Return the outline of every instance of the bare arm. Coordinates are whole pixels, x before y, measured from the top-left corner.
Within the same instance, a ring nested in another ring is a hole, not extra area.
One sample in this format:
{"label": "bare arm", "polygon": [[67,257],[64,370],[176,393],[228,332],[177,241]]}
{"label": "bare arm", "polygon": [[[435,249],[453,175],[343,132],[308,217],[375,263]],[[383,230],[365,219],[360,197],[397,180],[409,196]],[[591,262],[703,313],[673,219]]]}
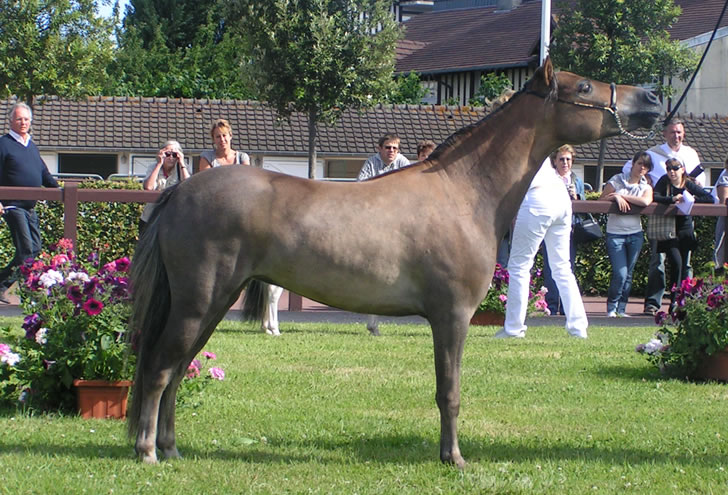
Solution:
{"label": "bare arm", "polygon": [[200,157],[199,167],[199,171],[200,171],[211,168],[211,165],[209,161],[205,158],[204,157]]}
{"label": "bare arm", "polygon": [[717,192],[718,200],[719,204],[726,204],[726,200],[728,199],[728,186],[720,186],[718,187],[717,188]]}
{"label": "bare arm", "polygon": [[164,159],[163,150],[158,151],[158,159],[156,164],[153,170],[148,175],[143,182],[143,186],[144,190],[155,190],[157,178],[162,166]]}

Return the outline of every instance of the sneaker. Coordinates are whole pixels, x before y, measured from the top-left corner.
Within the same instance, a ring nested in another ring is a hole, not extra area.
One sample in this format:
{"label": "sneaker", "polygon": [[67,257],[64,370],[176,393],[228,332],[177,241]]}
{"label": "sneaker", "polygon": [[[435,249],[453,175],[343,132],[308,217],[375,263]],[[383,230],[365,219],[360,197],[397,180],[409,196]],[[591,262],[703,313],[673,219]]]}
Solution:
{"label": "sneaker", "polygon": [[629,318],[632,316],[627,314],[623,312],[621,313],[617,313],[617,316],[621,318]]}
{"label": "sneaker", "polygon": [[654,316],[661,309],[651,305],[645,307],[644,312],[645,314]]}
{"label": "sneaker", "polygon": [[0,291],[0,303],[6,304],[10,304],[10,302],[8,298],[7,297],[7,289]]}
{"label": "sneaker", "polygon": [[610,318],[616,318],[617,316],[617,315],[616,311],[608,311],[606,314],[607,317]]}
{"label": "sneaker", "polygon": [[587,335],[586,331],[582,331],[584,332],[569,332],[569,336],[571,337],[583,339],[587,339]]}
{"label": "sneaker", "polygon": [[525,332],[522,331],[516,334],[510,334],[506,332],[504,328],[500,330],[492,337],[495,338],[499,339],[508,338],[525,338]]}

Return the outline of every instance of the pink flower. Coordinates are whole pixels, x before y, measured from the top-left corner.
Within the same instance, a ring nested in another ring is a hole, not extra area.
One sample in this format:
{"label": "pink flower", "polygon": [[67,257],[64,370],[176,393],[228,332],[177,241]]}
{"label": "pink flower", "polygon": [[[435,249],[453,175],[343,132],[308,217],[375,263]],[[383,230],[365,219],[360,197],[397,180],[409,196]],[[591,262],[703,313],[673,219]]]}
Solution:
{"label": "pink flower", "polygon": [[220,380],[224,380],[225,374],[225,373],[221,368],[213,367],[209,369],[210,376],[214,379]]}
{"label": "pink flower", "polygon": [[116,265],[116,261],[111,261],[113,262],[106,263],[100,271],[110,271],[112,272],[117,270]]}
{"label": "pink flower", "polygon": [[52,257],[51,266],[56,267],[60,265],[66,264],[70,261],[69,260],[68,256],[65,254],[58,254]]}
{"label": "pink flower", "polygon": [[10,348],[9,345],[2,343],[0,343],[0,356],[5,355],[5,354],[10,352]]}
{"label": "pink flower", "polygon": [[188,378],[196,378],[200,376],[200,372],[201,364],[199,360],[195,359],[188,366],[186,376]]}
{"label": "pink flower", "polygon": [[62,239],[58,241],[57,246],[59,248],[61,248],[67,251],[72,251],[73,249],[73,243],[70,239],[66,238],[62,238]]}
{"label": "pink flower", "polygon": [[118,259],[114,262],[116,270],[117,271],[122,272],[127,272],[130,266],[130,261],[128,257],[124,257],[119,259]]}
{"label": "pink flower", "polygon": [[213,352],[204,351],[203,354],[204,357],[208,359],[215,360],[216,358],[216,354],[212,353]]}
{"label": "pink flower", "polygon": [[503,294],[500,294],[498,297],[501,302],[505,303],[507,300],[507,295]]}
{"label": "pink flower", "polygon": [[88,315],[92,316],[97,315],[101,313],[104,307],[104,303],[93,298],[89,298],[83,305],[83,309]]}

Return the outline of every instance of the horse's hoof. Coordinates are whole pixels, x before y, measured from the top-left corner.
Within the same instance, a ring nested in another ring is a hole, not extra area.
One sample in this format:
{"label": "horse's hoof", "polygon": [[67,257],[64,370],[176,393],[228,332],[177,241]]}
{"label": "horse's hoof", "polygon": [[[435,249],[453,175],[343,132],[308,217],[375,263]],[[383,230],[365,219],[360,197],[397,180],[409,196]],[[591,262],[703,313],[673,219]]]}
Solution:
{"label": "horse's hoof", "polygon": [[273,336],[279,336],[281,335],[279,330],[277,329],[272,329],[268,328],[266,329],[265,330],[266,334]]}
{"label": "horse's hoof", "polygon": [[380,336],[380,333],[378,327],[369,327],[368,325],[367,329],[372,336]]}
{"label": "horse's hoof", "polygon": [[447,456],[441,455],[441,461],[446,464],[450,464],[456,467],[461,470],[465,468],[466,464],[467,464],[465,460],[461,455],[457,454],[458,455],[453,455]]}
{"label": "horse's hoof", "polygon": [[145,464],[158,464],[158,460],[155,452],[150,454],[138,454],[139,460]]}
{"label": "horse's hoof", "polygon": [[168,449],[164,449],[163,452],[164,455],[166,460],[173,459],[181,459],[182,457],[176,447]]}

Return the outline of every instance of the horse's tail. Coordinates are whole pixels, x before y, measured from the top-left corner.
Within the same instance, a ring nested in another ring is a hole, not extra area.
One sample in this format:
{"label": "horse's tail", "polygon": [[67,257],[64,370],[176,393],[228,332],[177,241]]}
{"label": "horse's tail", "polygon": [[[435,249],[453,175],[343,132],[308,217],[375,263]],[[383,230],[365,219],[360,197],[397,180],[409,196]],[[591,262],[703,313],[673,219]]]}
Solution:
{"label": "horse's tail", "polygon": [[241,317],[243,321],[262,321],[265,309],[267,289],[268,284],[256,279],[252,279],[245,290]]}
{"label": "horse's tail", "polygon": [[141,236],[135,251],[130,274],[133,296],[133,306],[130,321],[130,334],[137,357],[135,378],[132,393],[132,402],[128,414],[128,433],[131,438],[136,434],[140,420],[145,369],[151,352],[167,322],[171,303],[171,294],[165,265],[162,259],[158,236],[160,215],[175,188],[168,188],[159,198],[154,211]]}

